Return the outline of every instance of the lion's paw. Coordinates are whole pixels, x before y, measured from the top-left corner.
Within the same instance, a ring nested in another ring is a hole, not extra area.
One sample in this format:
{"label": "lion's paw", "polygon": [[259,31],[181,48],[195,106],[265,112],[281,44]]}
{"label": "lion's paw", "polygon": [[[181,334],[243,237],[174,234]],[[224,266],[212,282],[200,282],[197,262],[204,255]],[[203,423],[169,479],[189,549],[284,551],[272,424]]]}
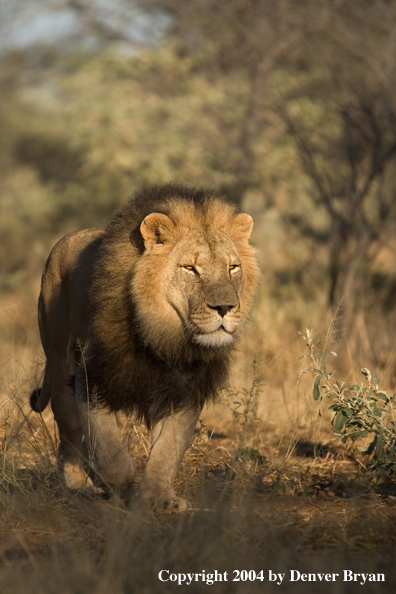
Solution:
{"label": "lion's paw", "polygon": [[63,475],[66,487],[74,491],[78,490],[91,495],[96,495],[102,497],[106,495],[105,491],[100,487],[95,486],[91,479],[80,465],[70,462],[65,462],[63,466]]}
{"label": "lion's paw", "polygon": [[180,497],[174,496],[169,496],[167,497],[147,497],[140,500],[140,506],[151,511],[160,512],[174,512],[185,511],[191,509],[191,505],[189,501]]}

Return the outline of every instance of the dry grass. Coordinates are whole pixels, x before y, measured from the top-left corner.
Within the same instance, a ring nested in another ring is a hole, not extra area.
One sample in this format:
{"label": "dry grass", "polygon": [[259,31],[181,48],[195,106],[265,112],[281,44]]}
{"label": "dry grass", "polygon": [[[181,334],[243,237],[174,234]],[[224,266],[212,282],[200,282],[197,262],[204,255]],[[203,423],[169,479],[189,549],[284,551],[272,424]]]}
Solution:
{"label": "dry grass", "polygon": [[[91,499],[68,492],[61,486],[56,469],[57,437],[51,411],[47,410],[42,418],[29,410],[27,394],[39,375],[41,362],[32,358],[36,339],[21,341],[8,365],[2,384],[2,425],[0,557],[0,591],[5,594],[30,591],[44,593],[94,593],[171,592],[177,587],[173,582],[159,582],[158,573],[163,569],[176,573],[227,571],[229,581],[215,583],[216,592],[304,591],[311,586],[318,592],[361,592],[360,582],[316,582],[308,587],[303,581],[290,583],[289,572],[293,569],[307,573],[352,571],[370,573],[385,573],[386,583],[369,582],[364,585],[364,592],[392,591],[396,585],[393,557],[395,543],[396,484],[391,482],[378,484],[354,459],[343,456],[325,418],[319,419],[309,392],[310,384],[296,386],[302,349],[296,342],[291,351],[264,361],[256,374],[269,369],[260,393],[251,392],[250,411],[257,405],[258,419],[252,414],[243,415],[234,401],[249,396],[253,370],[246,362],[250,354],[242,346],[232,380],[238,395],[223,394],[220,404],[204,411],[193,445],[184,460],[177,479],[177,490],[193,501],[193,510],[185,513],[156,515],[126,509],[123,501]],[[141,472],[147,459],[148,437],[144,428],[121,415],[118,421],[127,446],[134,454]],[[265,582],[233,582],[233,570],[264,570]],[[267,579],[269,569],[286,574],[284,585],[278,586]],[[201,581],[190,585],[191,592],[206,591],[207,584]],[[272,367],[276,370],[283,369],[282,381]]]}

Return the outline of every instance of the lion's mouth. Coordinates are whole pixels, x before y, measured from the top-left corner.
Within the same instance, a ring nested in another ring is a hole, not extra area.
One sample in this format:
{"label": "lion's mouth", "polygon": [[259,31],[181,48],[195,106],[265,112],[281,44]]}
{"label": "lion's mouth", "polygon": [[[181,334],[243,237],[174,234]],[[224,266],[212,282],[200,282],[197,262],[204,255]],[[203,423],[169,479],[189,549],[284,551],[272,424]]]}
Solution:
{"label": "lion's mouth", "polygon": [[234,338],[233,333],[228,331],[221,325],[221,326],[211,332],[206,333],[198,334],[194,336],[193,341],[202,346],[211,347],[219,347],[224,346],[233,342]]}

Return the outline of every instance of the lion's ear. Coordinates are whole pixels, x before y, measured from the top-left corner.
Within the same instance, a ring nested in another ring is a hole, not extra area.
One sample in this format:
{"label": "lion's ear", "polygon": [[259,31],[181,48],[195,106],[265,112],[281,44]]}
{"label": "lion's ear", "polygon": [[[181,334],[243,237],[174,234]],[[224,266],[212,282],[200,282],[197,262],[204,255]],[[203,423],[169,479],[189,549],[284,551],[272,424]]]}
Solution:
{"label": "lion's ear", "polygon": [[236,239],[243,240],[243,239],[248,240],[251,234],[253,226],[253,220],[251,216],[244,213],[240,213],[234,217],[232,221],[230,226],[231,236]]}
{"label": "lion's ear", "polygon": [[167,215],[158,213],[151,213],[145,217],[141,224],[140,229],[146,249],[151,249],[156,244],[161,244],[169,242],[173,238],[175,225]]}

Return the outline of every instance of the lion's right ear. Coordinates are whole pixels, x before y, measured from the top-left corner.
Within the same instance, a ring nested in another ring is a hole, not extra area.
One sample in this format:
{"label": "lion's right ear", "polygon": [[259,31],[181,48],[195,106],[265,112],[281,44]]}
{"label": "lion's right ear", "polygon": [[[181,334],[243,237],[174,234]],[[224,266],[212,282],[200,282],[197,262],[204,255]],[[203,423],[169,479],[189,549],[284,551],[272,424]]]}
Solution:
{"label": "lion's right ear", "polygon": [[167,215],[158,213],[151,213],[145,217],[140,226],[140,231],[144,241],[145,247],[147,250],[151,250],[154,245],[168,243],[174,236],[174,232],[175,226],[172,220]]}
{"label": "lion's right ear", "polygon": [[232,237],[236,239],[249,240],[253,226],[253,220],[251,216],[245,213],[239,213],[233,218],[230,229]]}

